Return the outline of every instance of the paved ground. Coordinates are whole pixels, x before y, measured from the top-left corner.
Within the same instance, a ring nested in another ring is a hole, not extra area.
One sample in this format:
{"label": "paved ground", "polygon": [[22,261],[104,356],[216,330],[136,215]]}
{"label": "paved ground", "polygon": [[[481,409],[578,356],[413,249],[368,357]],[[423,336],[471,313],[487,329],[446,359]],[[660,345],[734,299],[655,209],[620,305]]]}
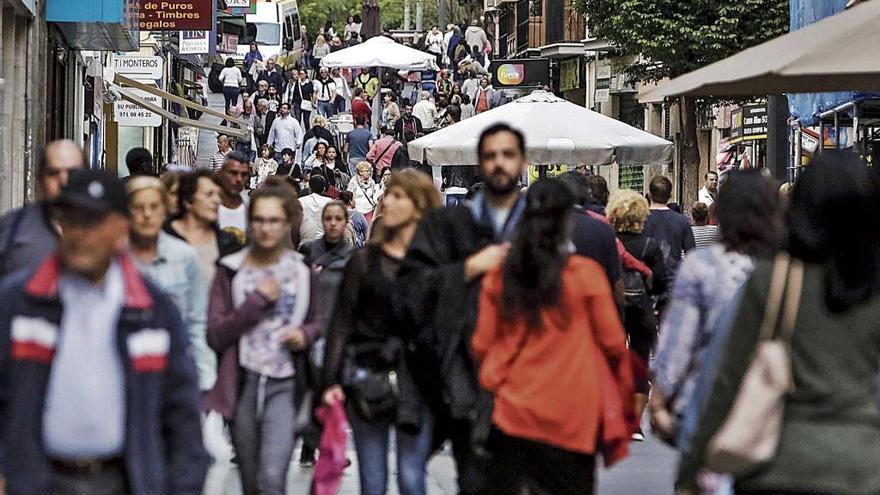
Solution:
{"label": "paved ground", "polygon": [[[597,491],[599,495],[669,495],[672,491],[677,455],[649,435],[647,441],[631,444],[630,457],[610,470],[599,468],[599,486]],[[455,471],[451,453],[445,452],[435,456],[429,465],[428,495],[452,495],[456,493]],[[312,469],[301,469],[296,461],[290,469],[288,493],[292,495],[307,494],[310,485]],[[216,132],[200,130],[197,164],[202,167],[207,167],[207,157],[216,150]],[[356,456],[352,450],[350,457],[355,464],[346,470],[340,495],[358,495],[359,491]],[[209,106],[222,112],[224,105],[223,95],[207,92]],[[208,495],[241,495],[236,474],[229,479],[225,493]],[[388,494],[398,495],[393,468],[393,457],[389,462],[391,477]],[[202,121],[220,123],[220,118],[203,115]],[[298,451],[293,458],[298,461]]]}
{"label": "paved ground", "polygon": [[[671,494],[677,458],[676,453],[649,436],[647,441],[631,444],[630,457],[610,470],[599,468],[599,483],[597,494],[602,495],[666,495]],[[429,465],[428,495],[455,495],[456,489],[454,464],[451,456],[447,451],[434,457]],[[312,470],[300,468],[298,463],[294,463],[290,470],[288,491],[291,495],[308,493],[311,480]],[[359,487],[356,455],[352,451],[349,456],[355,464],[346,470],[340,495],[359,495]],[[225,495],[240,495],[237,478],[234,474],[228,485]],[[398,491],[394,480],[393,457],[389,461],[391,479],[388,494],[397,495]],[[293,458],[298,459],[298,452]]]}
{"label": "paved ground", "polygon": [[[216,139],[217,135],[215,132],[203,129],[199,129],[199,136],[196,165],[199,167],[208,168],[208,157],[213,153],[217,151]],[[225,101],[222,93],[213,93],[206,87],[206,91],[208,102],[208,107],[223,113],[225,109]],[[217,124],[221,123],[221,119],[207,114],[203,114],[199,121]]]}

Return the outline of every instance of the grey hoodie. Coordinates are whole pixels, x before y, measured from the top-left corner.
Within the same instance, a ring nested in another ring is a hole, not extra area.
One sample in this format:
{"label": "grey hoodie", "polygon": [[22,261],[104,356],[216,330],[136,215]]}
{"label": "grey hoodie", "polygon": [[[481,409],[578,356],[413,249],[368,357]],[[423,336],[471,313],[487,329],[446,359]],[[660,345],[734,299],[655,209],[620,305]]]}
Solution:
{"label": "grey hoodie", "polygon": [[466,31],[464,36],[469,50],[474,46],[477,46],[481,52],[484,51],[484,48],[488,42],[487,36],[483,28],[478,26],[469,26]]}

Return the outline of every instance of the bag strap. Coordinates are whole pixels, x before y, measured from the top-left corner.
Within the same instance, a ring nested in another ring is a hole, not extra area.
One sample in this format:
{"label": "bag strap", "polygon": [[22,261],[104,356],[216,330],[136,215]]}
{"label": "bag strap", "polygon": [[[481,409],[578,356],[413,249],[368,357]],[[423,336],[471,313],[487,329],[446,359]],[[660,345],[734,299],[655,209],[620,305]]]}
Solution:
{"label": "bag strap", "polygon": [[759,336],[759,340],[769,340],[773,338],[774,332],[779,318],[779,314],[782,306],[786,287],[786,279],[789,271],[790,259],[786,253],[779,253],[775,259],[772,272],[767,302]]}
{"label": "bag strap", "polygon": [[378,164],[388,151],[394,144],[397,140],[392,139],[390,143],[388,145],[379,156],[375,159],[375,163]]}
{"label": "bag strap", "polygon": [[803,263],[799,260],[793,260],[790,267],[786,297],[780,329],[779,338],[786,341],[790,340],[793,333],[799,309],[802,292],[804,269]]}

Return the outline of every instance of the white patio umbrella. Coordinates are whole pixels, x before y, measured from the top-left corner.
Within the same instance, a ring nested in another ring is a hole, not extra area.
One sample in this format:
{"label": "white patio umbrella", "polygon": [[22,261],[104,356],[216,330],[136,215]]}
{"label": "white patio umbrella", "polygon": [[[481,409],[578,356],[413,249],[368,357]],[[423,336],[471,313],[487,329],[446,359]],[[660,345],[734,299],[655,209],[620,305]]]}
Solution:
{"label": "white patio umbrella", "polygon": [[482,131],[494,124],[505,123],[523,132],[529,161],[533,165],[570,164],[585,163],[589,165],[604,165],[616,162],[635,165],[669,164],[673,155],[673,144],[666,140],[601,114],[571,103],[548,92],[539,90],[510,103],[482,113],[410,142],[407,147],[411,159],[433,166],[477,165],[477,142]]}
{"label": "white patio umbrella", "polygon": [[[414,71],[437,69],[435,56],[403,45],[387,37],[377,36],[369,39],[362,43],[332,53],[324,57],[321,62],[322,67],[335,68],[380,68],[379,81],[382,80],[381,69],[386,68]],[[378,133],[381,98],[379,90],[374,98],[372,104],[373,111],[372,122],[372,127],[374,134]]]}
{"label": "white patio umbrella", "polygon": [[435,56],[401,44],[387,37],[381,36],[376,36],[360,44],[334,52],[324,57],[321,62],[322,66],[332,68],[362,68],[383,67],[404,70],[418,71],[422,70],[437,69]]}

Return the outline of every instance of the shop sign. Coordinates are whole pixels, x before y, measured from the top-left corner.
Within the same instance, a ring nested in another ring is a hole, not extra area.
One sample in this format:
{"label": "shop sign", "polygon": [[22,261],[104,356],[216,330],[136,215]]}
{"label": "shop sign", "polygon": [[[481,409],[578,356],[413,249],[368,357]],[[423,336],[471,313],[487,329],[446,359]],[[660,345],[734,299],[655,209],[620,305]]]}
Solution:
{"label": "shop sign", "polygon": [[[114,121],[121,126],[144,127],[158,127],[162,125],[162,116],[126,100],[114,101]],[[162,99],[158,96],[154,95],[142,90],[133,89],[129,90],[136,96],[159,107],[162,107]]]}
{"label": "shop sign", "polygon": [[213,11],[215,7],[216,0],[140,0],[140,30],[149,31],[211,30],[212,26]]}
{"label": "shop sign", "polygon": [[126,56],[124,57],[115,57],[113,61],[113,67],[116,73],[133,79],[146,80],[157,80],[162,78],[163,72],[163,61],[162,57],[156,56]]}
{"label": "shop sign", "polygon": [[222,9],[223,12],[233,15],[237,15],[256,14],[256,0],[226,0],[226,9]]}
{"label": "shop sign", "polygon": [[233,54],[237,53],[238,39],[238,34],[222,33],[220,43],[217,47],[217,52],[222,53]]}
{"label": "shop sign", "polygon": [[750,104],[742,106],[733,110],[731,114],[731,136],[730,143],[734,144],[745,141],[763,140],[767,139],[768,118],[766,105],[762,103],[760,104]]}
{"label": "shop sign", "polygon": [[576,58],[571,60],[567,60],[560,62],[560,85],[559,90],[563,92],[572,90],[580,87],[581,62],[580,58]]}
{"label": "shop sign", "polygon": [[818,133],[814,133],[807,129],[802,129],[801,135],[801,145],[803,150],[813,154],[818,150],[819,146],[819,142]]}
{"label": "shop sign", "polygon": [[611,65],[599,65],[596,70],[597,72],[596,80],[595,101],[598,102],[608,102],[610,98],[611,76]]}
{"label": "shop sign", "polygon": [[546,168],[546,178],[557,178],[574,168],[566,164],[555,164],[553,165],[540,166],[534,165],[528,165],[528,184],[531,185],[538,181],[540,177],[540,168]]}
{"label": "shop sign", "polygon": [[210,47],[210,31],[181,31],[179,34],[179,54],[204,54],[209,53]]}
{"label": "shop sign", "polygon": [[491,62],[490,69],[493,86],[497,89],[521,87],[539,87],[549,84],[549,59],[535,58],[529,59],[512,59],[496,60]]}

